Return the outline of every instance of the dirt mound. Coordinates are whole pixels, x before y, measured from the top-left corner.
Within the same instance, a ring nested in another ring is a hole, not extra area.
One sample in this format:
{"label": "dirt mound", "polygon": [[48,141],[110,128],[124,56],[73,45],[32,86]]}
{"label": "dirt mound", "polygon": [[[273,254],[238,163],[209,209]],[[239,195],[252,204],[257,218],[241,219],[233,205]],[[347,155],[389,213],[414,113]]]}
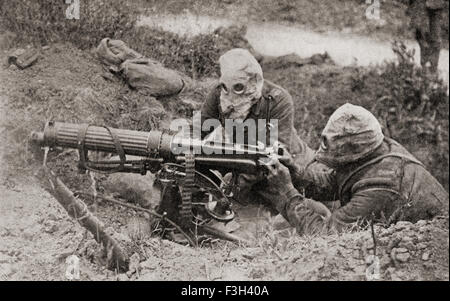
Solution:
{"label": "dirt mound", "polygon": [[[291,257],[291,261],[287,264],[276,266],[270,271],[270,275],[274,274],[277,279],[281,278],[293,280],[431,280],[448,280],[448,217],[431,221],[420,221],[415,224],[407,222],[401,222],[386,229],[376,227],[375,243],[370,230],[353,233],[347,233],[339,236],[319,237],[312,239],[299,239],[288,248],[296,251]],[[373,257],[375,244],[376,245],[376,257]]]}
{"label": "dirt mound", "polygon": [[348,233],[339,236],[307,237],[290,236],[285,237],[280,233],[272,233],[272,240],[264,237],[260,246],[245,248],[241,248],[227,244],[210,249],[202,248],[196,250],[166,241],[152,240],[148,242],[152,251],[148,253],[148,257],[141,261],[135,275],[131,274],[131,279],[146,280],[448,280],[449,263],[448,258],[448,218],[441,218],[430,221],[420,221],[415,224],[402,222],[385,229],[376,226],[376,257],[373,257],[374,241],[370,230]]}

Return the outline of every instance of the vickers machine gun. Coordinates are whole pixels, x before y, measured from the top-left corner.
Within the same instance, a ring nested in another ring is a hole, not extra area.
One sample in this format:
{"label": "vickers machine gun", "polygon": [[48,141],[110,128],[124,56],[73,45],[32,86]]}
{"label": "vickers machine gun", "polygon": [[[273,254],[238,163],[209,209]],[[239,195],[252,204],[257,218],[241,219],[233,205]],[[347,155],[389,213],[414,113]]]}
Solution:
{"label": "vickers machine gun", "polygon": [[[48,122],[43,132],[32,132],[31,140],[41,146],[53,148],[58,147],[78,149],[79,155],[79,169],[105,173],[111,173],[115,172],[144,174],[148,171],[156,174],[156,182],[160,185],[161,197],[157,212],[168,217],[184,229],[192,229],[194,224],[205,223],[213,219],[226,223],[234,218],[231,200],[238,190],[236,185],[223,185],[222,179],[210,170],[217,170],[222,173],[231,172],[236,175],[242,172],[246,174],[264,172],[265,166],[273,155],[280,157],[281,153],[274,154],[273,148],[234,144],[206,142],[199,139],[185,138],[155,130],[150,132],[128,130],[88,125],[57,122]],[[88,151],[99,151],[118,155],[120,160],[91,161],[88,157]],[[141,156],[140,160],[128,160],[127,155]]]}

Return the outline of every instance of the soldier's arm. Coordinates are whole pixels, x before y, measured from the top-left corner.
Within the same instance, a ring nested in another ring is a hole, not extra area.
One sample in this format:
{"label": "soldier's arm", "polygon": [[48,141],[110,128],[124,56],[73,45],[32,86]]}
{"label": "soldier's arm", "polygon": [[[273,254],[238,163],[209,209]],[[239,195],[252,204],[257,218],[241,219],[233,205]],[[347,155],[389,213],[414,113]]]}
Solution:
{"label": "soldier's arm", "polygon": [[[322,200],[325,193],[331,202],[332,198],[331,193],[335,188],[335,178],[334,171],[320,163],[316,162],[309,164],[313,159],[314,155],[314,151],[301,139],[299,145],[300,149],[296,150],[297,154],[293,154],[294,158],[291,166],[288,166],[291,172],[291,176],[296,187],[307,187],[308,190],[313,191],[312,196],[321,195]],[[291,153],[292,140],[294,124],[294,107],[292,97],[286,92],[275,91],[276,102],[272,105],[270,119],[278,119],[278,140],[285,145],[287,150]]]}
{"label": "soldier's arm", "polygon": [[305,167],[303,170],[299,169],[294,179],[297,186],[304,187],[308,187],[313,186],[317,189],[323,191],[327,191],[327,193],[331,195],[337,190],[336,175],[335,170],[324,165],[324,164],[315,161]]}
{"label": "soldier's arm", "polygon": [[283,162],[289,169],[293,185],[300,191],[304,191],[306,196],[313,199],[327,202],[336,200],[336,193],[337,189],[336,176],[334,169],[328,167],[323,164],[316,161],[311,162],[304,167],[305,160],[301,158],[302,154],[297,154],[295,158],[291,157]]}
{"label": "soldier's arm", "polygon": [[346,226],[346,225],[358,222],[367,218],[371,218],[373,213],[377,217],[383,216],[388,219],[392,213],[402,209],[398,207],[399,202],[397,200],[402,198],[397,191],[397,190],[392,187],[393,181],[388,182],[389,179],[364,179],[354,184],[351,191],[352,195],[349,203],[333,212],[328,225],[339,230]]}
{"label": "soldier's arm", "polygon": [[285,202],[279,204],[278,208],[282,214],[297,231],[301,235],[309,234],[326,233],[336,231],[338,232],[346,228],[351,226],[365,218],[371,217],[373,211],[378,217],[381,212],[392,213],[395,200],[398,196],[395,192],[389,189],[379,188],[365,188],[354,192],[349,203],[333,212],[329,217],[324,217],[323,214],[319,214],[313,205],[314,201],[305,199],[300,195],[292,191],[285,196]]}

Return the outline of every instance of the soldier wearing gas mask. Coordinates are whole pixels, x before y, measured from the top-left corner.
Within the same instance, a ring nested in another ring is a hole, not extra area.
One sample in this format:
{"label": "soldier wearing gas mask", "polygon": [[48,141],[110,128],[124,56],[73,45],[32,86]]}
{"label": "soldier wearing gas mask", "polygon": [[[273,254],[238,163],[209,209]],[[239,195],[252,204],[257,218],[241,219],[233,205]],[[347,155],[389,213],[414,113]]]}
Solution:
{"label": "soldier wearing gas mask", "polygon": [[[335,232],[353,228],[357,225],[364,225],[371,220],[389,225],[398,221],[416,222],[422,219],[431,219],[439,215],[448,216],[449,204],[449,197],[447,192],[442,186],[425,168],[422,163],[397,142],[383,135],[381,126],[375,116],[362,107],[347,103],[336,110],[331,116],[321,135],[321,144],[315,155],[315,160],[303,168],[299,166],[292,160],[285,160],[283,165],[275,158],[274,164],[270,165],[268,180],[272,186],[276,187],[282,197],[274,198],[272,203],[278,210],[301,235]],[[324,190],[329,190],[337,195],[340,205],[330,211],[324,203],[305,197],[296,189],[301,182],[310,182]],[[332,168],[333,172],[329,174],[318,174],[311,168],[319,161]]]}
{"label": "soldier wearing gas mask", "polygon": [[[262,68],[248,50],[236,48],[229,51],[222,55],[219,60],[221,76],[219,80],[213,87],[204,103],[201,111],[202,123],[208,119],[219,119],[223,127],[227,119],[246,121],[250,119],[254,120],[257,127],[262,125],[266,127],[266,137],[245,137],[245,143],[252,144],[268,144],[270,131],[277,131],[279,141],[294,157],[299,158],[298,165],[306,165],[314,156],[314,152],[298,136],[294,126],[294,108],[291,95],[283,88],[269,81],[264,79]],[[241,174],[235,180],[240,190],[235,197],[237,201],[244,204],[255,201],[265,203],[266,200],[279,196],[277,191],[272,191],[263,175],[256,176]],[[232,136],[235,143],[235,135],[240,133],[228,133],[224,127],[225,135]],[[212,131],[202,131],[202,138],[206,137]],[[277,126],[272,127],[269,120],[276,120]],[[257,124],[261,119],[269,122]],[[256,132],[260,131],[259,127]]]}

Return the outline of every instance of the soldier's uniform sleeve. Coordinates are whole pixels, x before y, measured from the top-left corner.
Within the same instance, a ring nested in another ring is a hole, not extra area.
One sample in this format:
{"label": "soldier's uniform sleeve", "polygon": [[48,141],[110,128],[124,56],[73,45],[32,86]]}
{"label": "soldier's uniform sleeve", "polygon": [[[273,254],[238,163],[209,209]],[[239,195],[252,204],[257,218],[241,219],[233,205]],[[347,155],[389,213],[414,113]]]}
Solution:
{"label": "soldier's uniform sleeve", "polygon": [[380,187],[371,186],[367,181],[361,189],[356,188],[352,193],[351,199],[347,204],[332,212],[331,217],[325,218],[314,211],[302,196],[298,195],[288,198],[282,203],[277,206],[281,213],[297,231],[300,235],[324,233],[338,232],[365,218],[370,218],[373,211],[377,216],[386,209],[388,216],[392,211],[392,203],[398,199],[398,194],[391,190]]}
{"label": "soldier's uniform sleeve", "polygon": [[306,196],[313,199],[323,202],[336,201],[336,193],[337,189],[336,176],[335,170],[316,161],[312,162],[304,167],[304,159],[297,155],[294,159],[294,167],[289,166],[292,182],[294,186],[298,189],[304,190]]}
{"label": "soldier's uniform sleeve", "polygon": [[278,120],[278,141],[284,144],[289,151],[291,151],[292,137],[292,130],[294,127],[294,107],[292,97],[286,92],[278,89],[274,89],[271,93],[275,100],[271,105],[270,112],[270,119],[274,119]]}
{"label": "soldier's uniform sleeve", "polygon": [[[201,124],[203,125],[205,120],[210,119],[219,119],[220,117],[219,110],[220,92],[217,86],[218,85],[215,85],[208,94],[205,101],[202,106],[201,111]],[[212,129],[208,130],[210,131],[204,131],[202,130],[201,138],[203,139],[204,138],[214,130]]]}
{"label": "soldier's uniform sleeve", "polygon": [[337,188],[335,173],[334,169],[328,167],[321,163],[315,161],[310,164],[303,170],[299,169],[299,180],[304,182],[302,186],[313,185],[320,189],[331,191],[335,191]]}

